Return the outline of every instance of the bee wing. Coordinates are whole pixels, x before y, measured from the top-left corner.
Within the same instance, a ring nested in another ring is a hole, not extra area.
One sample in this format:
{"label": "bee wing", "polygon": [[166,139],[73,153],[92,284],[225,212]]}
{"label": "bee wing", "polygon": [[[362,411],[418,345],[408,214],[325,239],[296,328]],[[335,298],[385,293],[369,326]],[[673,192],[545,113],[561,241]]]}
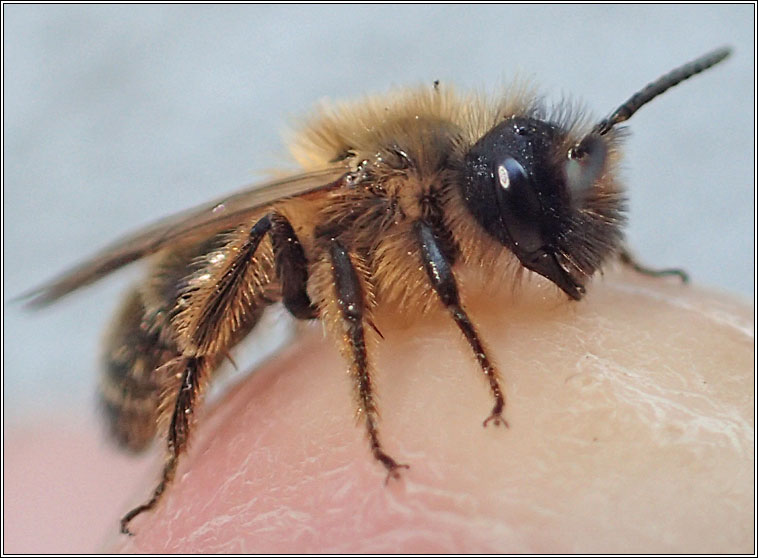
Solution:
{"label": "bee wing", "polygon": [[208,236],[239,225],[250,218],[264,206],[284,198],[293,197],[315,191],[340,187],[347,170],[343,168],[331,168],[246,187],[238,192],[166,218],[115,242],[92,257],[47,283],[21,296],[29,306],[40,307],[50,304],[71,292],[96,281],[115,270],[169,246],[184,243],[204,236]]}

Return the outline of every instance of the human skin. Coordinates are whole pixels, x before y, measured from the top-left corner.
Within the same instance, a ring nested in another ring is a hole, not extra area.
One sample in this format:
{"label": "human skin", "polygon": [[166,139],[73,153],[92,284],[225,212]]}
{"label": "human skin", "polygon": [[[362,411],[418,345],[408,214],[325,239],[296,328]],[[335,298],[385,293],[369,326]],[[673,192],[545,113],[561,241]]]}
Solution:
{"label": "human skin", "polygon": [[[135,537],[118,536],[115,516],[107,549],[126,552],[371,553],[518,553],[749,553],[753,551],[754,444],[754,336],[751,306],[671,279],[655,280],[624,272],[596,278],[583,302],[567,302],[539,281],[495,296],[466,297],[465,304],[501,373],[507,396],[505,415],[510,427],[482,426],[492,407],[491,393],[465,341],[442,310],[411,325],[397,323],[389,312],[376,318],[385,340],[371,348],[381,415],[380,433],[387,453],[411,467],[385,485],[385,470],[371,456],[361,422],[356,423],[352,385],[339,352],[317,327],[309,327],[299,340],[200,414],[191,449],[182,458],[177,478],[158,507],[131,522]],[[131,497],[130,505],[138,505],[151,493],[158,472]]]}

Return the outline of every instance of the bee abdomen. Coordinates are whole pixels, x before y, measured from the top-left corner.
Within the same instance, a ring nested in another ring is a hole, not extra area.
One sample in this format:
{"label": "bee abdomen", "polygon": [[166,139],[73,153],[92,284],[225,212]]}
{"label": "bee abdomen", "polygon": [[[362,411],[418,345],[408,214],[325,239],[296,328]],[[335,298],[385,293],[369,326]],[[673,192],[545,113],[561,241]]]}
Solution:
{"label": "bee abdomen", "polygon": [[155,322],[162,320],[160,315],[146,316],[141,294],[135,289],[127,298],[116,317],[114,328],[107,342],[100,388],[101,401],[112,435],[118,444],[135,451],[143,450],[157,434],[162,396],[167,393],[166,386],[171,366],[164,366],[177,356],[176,350],[166,346],[160,335],[161,325]]}

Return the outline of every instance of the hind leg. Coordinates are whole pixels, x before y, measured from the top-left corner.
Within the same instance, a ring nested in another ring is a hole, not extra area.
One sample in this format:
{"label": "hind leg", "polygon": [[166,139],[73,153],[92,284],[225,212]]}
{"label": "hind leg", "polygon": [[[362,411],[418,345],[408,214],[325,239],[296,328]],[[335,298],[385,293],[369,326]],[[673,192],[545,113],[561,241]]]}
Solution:
{"label": "hind leg", "polygon": [[[168,254],[156,267],[143,289],[142,299],[149,302],[140,305],[140,293],[132,295],[121,314],[112,344],[106,378],[119,374],[123,384],[129,386],[131,400],[144,392],[146,404],[140,407],[139,423],[131,419],[134,414],[125,404],[120,404],[114,425],[143,445],[158,431],[167,430],[167,456],[160,481],[149,500],[127,513],[121,521],[121,532],[130,535],[129,524],[136,516],[157,506],[174,478],[180,456],[186,450],[195,421],[194,417],[207,383],[233,346],[251,331],[270,301],[265,295],[267,286],[261,278],[268,278],[270,258],[253,256],[263,234],[255,237],[260,228],[234,238],[226,235],[180,253]],[[218,288],[205,284],[210,278],[214,278]],[[192,320],[198,313],[201,317],[194,328]],[[229,256],[237,253],[239,262]],[[118,354],[127,356],[119,361]],[[217,265],[229,261],[227,266]],[[110,401],[106,396],[106,408]]]}
{"label": "hind leg", "polygon": [[136,516],[155,507],[174,478],[178,464],[179,456],[185,451],[193,422],[193,416],[205,383],[213,367],[211,362],[205,358],[191,358],[177,362],[171,369],[181,376],[181,383],[173,407],[168,435],[168,456],[163,469],[161,481],[155,489],[151,498],[146,502],[129,511],[121,520],[120,527],[122,533],[131,535],[128,525]]}
{"label": "hind leg", "polygon": [[[165,415],[170,415],[168,435],[168,455],[160,481],[149,500],[126,514],[121,521],[121,532],[130,534],[128,526],[132,519],[157,505],[174,478],[180,456],[186,449],[194,423],[193,416],[209,378],[231,348],[247,334],[258,321],[264,307],[272,301],[267,295],[272,255],[275,264],[283,302],[293,315],[302,319],[315,318],[316,312],[306,292],[307,264],[302,248],[289,222],[283,216],[273,213],[260,218],[248,231],[240,230],[222,248],[210,251],[205,257],[206,263],[189,276],[178,281],[183,286],[171,294],[176,301],[170,328],[172,336],[176,337],[179,350],[158,369],[174,381],[174,385],[164,391],[161,406]],[[260,245],[268,234],[272,244]]]}

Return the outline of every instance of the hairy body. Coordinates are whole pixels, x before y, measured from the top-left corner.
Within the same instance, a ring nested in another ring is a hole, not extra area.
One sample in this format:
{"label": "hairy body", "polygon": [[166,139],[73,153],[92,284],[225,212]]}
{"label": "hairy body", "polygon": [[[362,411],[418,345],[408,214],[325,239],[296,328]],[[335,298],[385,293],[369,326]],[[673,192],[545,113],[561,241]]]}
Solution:
{"label": "hairy body", "polygon": [[155,261],[148,280],[127,298],[110,339],[102,392],[115,435],[126,446],[139,450],[167,427],[168,457],[161,480],[150,500],[125,515],[120,526],[125,534],[131,519],[156,505],[175,476],[179,457],[187,447],[196,407],[210,378],[231,349],[254,328],[265,306],[280,301],[298,319],[321,319],[347,359],[355,389],[358,413],[365,425],[373,455],[393,478],[403,466],[386,452],[380,437],[368,345],[382,334],[374,316],[380,307],[414,318],[441,304],[464,336],[495,401],[483,425],[504,425],[505,393],[495,365],[463,303],[456,274],[473,270],[486,273],[485,287],[512,288],[525,268],[546,278],[573,300],[582,299],[589,279],[613,257],[645,274],[683,274],[676,270],[652,271],[636,263],[621,245],[624,203],[620,184],[616,181],[620,135],[615,127],[660,93],[728,57],[729,49],[719,49],[669,73],[634,95],[608,118],[592,126],[573,110],[546,111],[529,91],[517,88],[493,102],[434,86],[320,112],[294,141],[294,154],[305,173],[238,194],[158,224],[130,238],[33,294],[37,303],[48,303],[136,259],[155,253]]}

